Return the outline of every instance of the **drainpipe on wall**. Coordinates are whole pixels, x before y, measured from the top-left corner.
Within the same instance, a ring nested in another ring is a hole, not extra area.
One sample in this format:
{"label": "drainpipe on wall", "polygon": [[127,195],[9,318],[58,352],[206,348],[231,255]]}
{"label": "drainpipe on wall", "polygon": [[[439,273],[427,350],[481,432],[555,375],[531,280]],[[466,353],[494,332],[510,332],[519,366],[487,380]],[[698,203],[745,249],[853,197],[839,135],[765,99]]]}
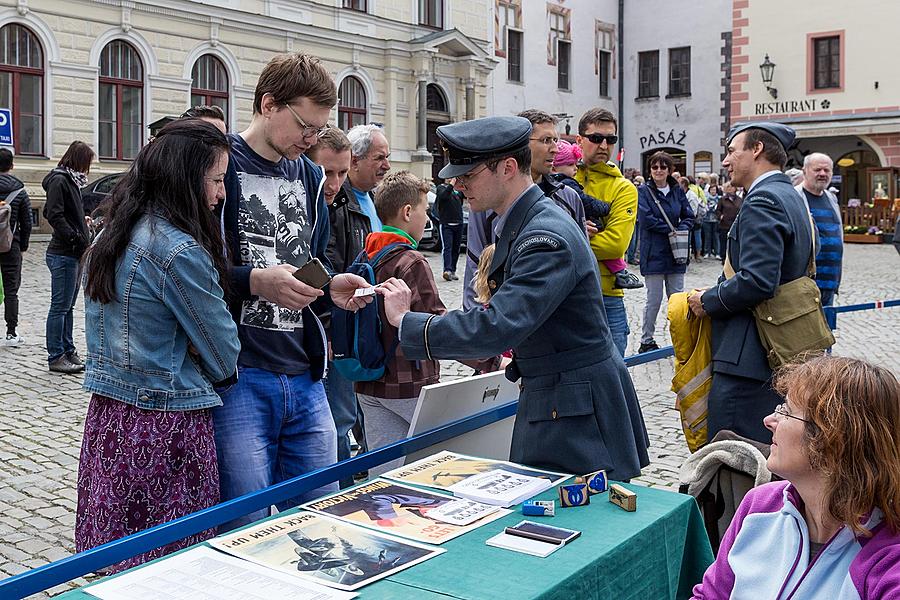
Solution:
{"label": "drainpipe on wall", "polygon": [[[625,120],[624,115],[624,44],[623,40],[624,34],[624,12],[625,0],[619,0],[618,5],[618,38],[617,42],[618,56],[618,75],[619,79],[618,92],[618,131],[620,150],[623,148],[624,140],[624,124]],[[620,162],[619,166],[621,169],[622,165]]]}

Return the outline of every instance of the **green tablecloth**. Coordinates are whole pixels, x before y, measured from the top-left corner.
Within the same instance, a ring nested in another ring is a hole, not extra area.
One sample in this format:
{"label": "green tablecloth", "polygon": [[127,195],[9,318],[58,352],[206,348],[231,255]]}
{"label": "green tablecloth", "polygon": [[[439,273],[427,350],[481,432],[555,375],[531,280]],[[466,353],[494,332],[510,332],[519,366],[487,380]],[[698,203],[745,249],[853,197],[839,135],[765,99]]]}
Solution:
{"label": "green tablecloth", "polygon": [[[608,502],[607,493],[593,496],[590,506],[574,508],[557,508],[555,518],[527,517],[532,520],[583,531],[579,538],[544,559],[488,546],[484,541],[525,517],[516,512],[441,545],[448,552],[357,591],[361,600],[443,598],[482,600],[487,598],[520,599],[651,599],[655,600],[689,598],[692,586],[700,581],[713,556],[697,505],[692,497],[658,489],[626,485],[638,493],[637,512],[629,513]],[[92,598],[80,589],[59,597],[68,600]],[[540,499],[557,499],[555,489],[540,495]]]}

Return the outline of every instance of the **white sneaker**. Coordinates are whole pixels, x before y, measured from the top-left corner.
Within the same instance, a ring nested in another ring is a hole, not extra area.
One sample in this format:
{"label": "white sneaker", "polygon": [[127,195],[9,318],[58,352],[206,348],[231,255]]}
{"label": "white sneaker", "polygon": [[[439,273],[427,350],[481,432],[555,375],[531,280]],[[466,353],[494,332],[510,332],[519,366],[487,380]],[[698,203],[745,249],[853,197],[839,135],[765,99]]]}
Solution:
{"label": "white sneaker", "polygon": [[16,334],[8,334],[3,342],[4,347],[15,347],[21,345],[24,341],[20,335]]}

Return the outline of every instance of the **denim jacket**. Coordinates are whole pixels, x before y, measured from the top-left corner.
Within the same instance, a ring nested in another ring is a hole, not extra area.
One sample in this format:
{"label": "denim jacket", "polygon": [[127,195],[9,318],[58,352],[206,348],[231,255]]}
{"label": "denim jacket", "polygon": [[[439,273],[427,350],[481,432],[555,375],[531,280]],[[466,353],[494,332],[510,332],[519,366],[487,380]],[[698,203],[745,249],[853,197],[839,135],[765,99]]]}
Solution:
{"label": "denim jacket", "polygon": [[131,240],[117,266],[115,280],[116,300],[106,305],[85,297],[87,348],[85,389],[147,410],[177,411],[203,409],[223,404],[211,385],[234,375],[240,347],[236,327],[224,300],[217,273],[208,253],[191,236],[176,228],[163,218],[145,216],[135,225]]}

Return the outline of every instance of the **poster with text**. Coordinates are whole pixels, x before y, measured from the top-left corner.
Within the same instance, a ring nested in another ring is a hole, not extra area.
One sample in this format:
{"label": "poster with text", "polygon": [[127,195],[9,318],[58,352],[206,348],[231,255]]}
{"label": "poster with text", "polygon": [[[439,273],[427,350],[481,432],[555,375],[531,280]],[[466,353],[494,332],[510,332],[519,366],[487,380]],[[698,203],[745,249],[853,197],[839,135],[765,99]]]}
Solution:
{"label": "poster with text", "polygon": [[537,469],[505,461],[478,458],[444,451],[385,473],[383,477],[397,481],[444,489],[469,477],[490,471],[500,469],[513,473],[547,479],[554,485],[560,484],[571,475]]}
{"label": "poster with text", "polygon": [[304,504],[301,508],[320,512],[369,527],[426,543],[440,544],[506,515],[512,511],[480,503],[440,494],[382,479],[372,481],[327,497]]}
{"label": "poster with text", "polygon": [[302,511],[260,523],[256,526],[210,540],[211,545],[234,556],[287,573],[311,579],[334,588],[351,591],[441,554],[444,550],[393,537],[321,514]]}

